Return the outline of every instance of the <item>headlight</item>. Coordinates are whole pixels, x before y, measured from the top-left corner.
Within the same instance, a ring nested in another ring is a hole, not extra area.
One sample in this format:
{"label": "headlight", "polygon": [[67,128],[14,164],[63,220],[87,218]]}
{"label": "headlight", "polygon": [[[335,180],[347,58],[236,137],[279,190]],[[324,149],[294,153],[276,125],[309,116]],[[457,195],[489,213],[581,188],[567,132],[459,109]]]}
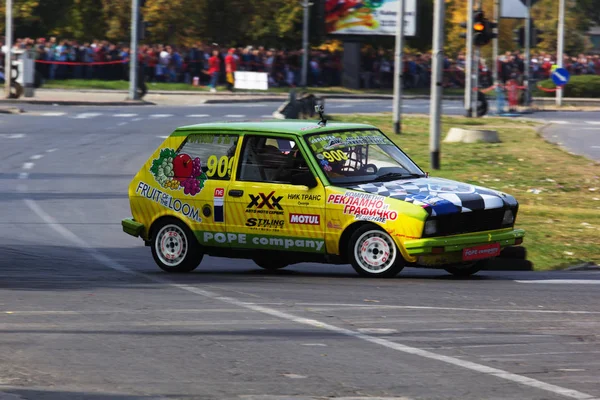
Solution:
{"label": "headlight", "polygon": [[514,215],[512,210],[506,210],[503,217],[502,224],[504,226],[508,225],[512,225],[514,222]]}
{"label": "headlight", "polygon": [[432,235],[436,233],[437,231],[437,221],[433,220],[429,220],[425,222],[424,234],[427,235]]}

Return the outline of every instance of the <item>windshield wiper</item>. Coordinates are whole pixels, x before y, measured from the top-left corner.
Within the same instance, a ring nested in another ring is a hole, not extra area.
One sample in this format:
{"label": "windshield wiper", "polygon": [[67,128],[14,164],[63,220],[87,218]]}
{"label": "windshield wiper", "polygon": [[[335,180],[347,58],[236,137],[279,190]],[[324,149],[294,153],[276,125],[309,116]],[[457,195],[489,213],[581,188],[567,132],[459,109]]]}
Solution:
{"label": "windshield wiper", "polygon": [[420,178],[425,177],[425,175],[413,173],[404,173],[390,172],[379,176],[372,180],[372,182],[377,182],[388,181],[396,179],[401,179]]}

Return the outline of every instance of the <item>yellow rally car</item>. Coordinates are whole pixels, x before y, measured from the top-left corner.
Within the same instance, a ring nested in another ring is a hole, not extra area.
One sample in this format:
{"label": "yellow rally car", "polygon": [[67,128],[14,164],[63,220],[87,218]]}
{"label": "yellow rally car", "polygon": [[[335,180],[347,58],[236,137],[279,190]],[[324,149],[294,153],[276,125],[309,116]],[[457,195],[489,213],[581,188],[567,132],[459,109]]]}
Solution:
{"label": "yellow rally car", "polygon": [[428,177],[410,158],[377,128],[362,124],[330,123],[322,122],[288,121],[202,124],[178,128],[164,141],[134,178],[128,190],[133,218],[122,220],[123,231],[146,241],[159,268],[169,272],[190,272],[198,266],[204,255],[251,259],[260,267],[271,270],[302,262],[350,263],[360,275],[379,277],[393,277],[406,266],[442,268],[456,275],[469,275],[481,269],[481,260],[498,256],[502,248],[521,243],[525,231],[513,228],[519,204],[512,196],[493,190],[448,180]]}

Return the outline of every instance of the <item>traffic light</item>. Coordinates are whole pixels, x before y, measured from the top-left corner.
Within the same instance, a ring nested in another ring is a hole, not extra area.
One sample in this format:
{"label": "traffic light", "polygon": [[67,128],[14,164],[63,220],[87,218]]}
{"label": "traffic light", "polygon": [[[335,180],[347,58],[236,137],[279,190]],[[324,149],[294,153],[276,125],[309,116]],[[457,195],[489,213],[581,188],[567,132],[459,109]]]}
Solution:
{"label": "traffic light", "polygon": [[[542,34],[543,36],[544,31],[540,30],[541,29],[536,28],[532,20],[531,24],[530,43],[530,48],[534,48],[543,41]],[[513,39],[521,48],[525,48],[525,27],[523,26],[513,31],[514,34]]]}
{"label": "traffic light", "polygon": [[485,17],[483,11],[475,11],[473,17],[473,43],[477,46],[481,46],[487,44],[485,36]]}
{"label": "traffic light", "polygon": [[484,46],[490,43],[491,40],[497,37],[497,33],[494,33],[494,29],[497,27],[497,23],[490,21],[485,18],[483,11],[474,11],[473,28],[473,43],[477,46]]}

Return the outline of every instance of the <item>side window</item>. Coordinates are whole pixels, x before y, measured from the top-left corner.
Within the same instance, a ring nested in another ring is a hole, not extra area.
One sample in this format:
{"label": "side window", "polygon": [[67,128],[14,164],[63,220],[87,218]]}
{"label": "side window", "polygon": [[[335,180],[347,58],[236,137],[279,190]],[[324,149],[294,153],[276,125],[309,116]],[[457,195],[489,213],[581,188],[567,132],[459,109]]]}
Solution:
{"label": "side window", "polygon": [[214,134],[191,134],[187,139],[177,153],[177,157],[183,156],[183,162],[191,160],[200,164],[202,173],[206,175],[208,179],[215,180],[230,180],[232,168],[235,163],[235,157],[236,147],[239,139],[238,135]]}
{"label": "side window", "polygon": [[291,183],[291,177],[295,174],[308,171],[308,166],[295,141],[287,139],[262,136],[246,136],[244,142],[241,157],[241,162],[239,166],[238,180],[242,181],[265,182]]}

